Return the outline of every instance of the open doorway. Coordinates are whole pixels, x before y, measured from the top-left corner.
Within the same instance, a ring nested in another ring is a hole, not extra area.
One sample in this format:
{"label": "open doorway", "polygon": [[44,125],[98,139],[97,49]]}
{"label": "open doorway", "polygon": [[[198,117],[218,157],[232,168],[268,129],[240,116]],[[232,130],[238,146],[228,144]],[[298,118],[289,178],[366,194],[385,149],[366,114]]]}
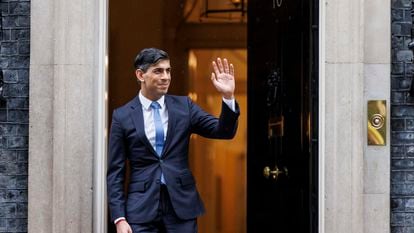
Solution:
{"label": "open doorway", "polygon": [[[197,181],[197,186],[205,203],[207,213],[199,219],[199,233],[280,232],[313,233],[318,231],[318,98],[318,0],[263,1],[259,0],[246,0],[247,12],[241,11],[216,18],[200,17],[205,0],[151,0],[129,0],[121,1],[109,0],[109,113],[135,96],[139,88],[134,76],[132,61],[138,51],[146,47],[158,47],[169,52],[173,69],[170,94],[187,95],[207,111],[218,115],[216,103],[220,101],[209,79],[211,71],[210,61],[217,56],[226,57],[235,64],[236,69],[236,97],[240,105],[241,113],[238,132],[234,141],[212,141],[193,136],[191,143],[190,163]],[[218,7],[236,6],[241,1],[229,0],[214,0]],[[109,231],[114,233],[113,224],[108,223]]]}
{"label": "open doorway", "polygon": [[[238,133],[232,141],[209,140],[193,135],[190,145],[190,165],[196,179],[198,189],[206,207],[206,214],[198,219],[199,233],[241,233],[246,232],[246,204],[247,118],[247,35],[246,10],[237,12],[202,15],[204,8],[204,1],[194,0],[171,0],[167,1],[159,0],[150,1],[136,0],[117,1],[109,0],[109,94],[108,99],[109,123],[113,109],[126,103],[138,93],[139,87],[135,79],[132,63],[137,52],[146,47],[157,47],[169,52],[172,68],[172,80],[169,93],[176,95],[186,95],[208,112],[218,116],[221,99],[211,82],[210,75],[212,71],[211,61],[218,57],[226,57],[236,68],[236,97],[241,110]],[[213,0],[211,7],[239,7],[240,1],[230,1]],[[108,223],[108,232],[116,232],[112,223]]]}

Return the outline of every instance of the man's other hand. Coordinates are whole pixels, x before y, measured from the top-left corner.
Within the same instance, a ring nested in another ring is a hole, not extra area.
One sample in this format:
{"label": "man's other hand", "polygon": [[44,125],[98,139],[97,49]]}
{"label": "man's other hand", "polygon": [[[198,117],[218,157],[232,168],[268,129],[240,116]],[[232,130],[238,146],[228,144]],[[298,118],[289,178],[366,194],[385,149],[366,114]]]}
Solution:
{"label": "man's other hand", "polygon": [[129,224],[125,221],[122,221],[116,224],[117,233],[133,233],[131,228]]}

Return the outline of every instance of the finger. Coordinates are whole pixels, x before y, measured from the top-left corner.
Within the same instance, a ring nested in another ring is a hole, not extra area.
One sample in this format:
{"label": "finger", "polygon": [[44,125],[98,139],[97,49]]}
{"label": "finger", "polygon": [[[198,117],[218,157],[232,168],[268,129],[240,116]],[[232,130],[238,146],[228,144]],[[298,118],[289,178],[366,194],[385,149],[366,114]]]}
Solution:
{"label": "finger", "polygon": [[212,63],[214,71],[216,75],[220,74],[218,67],[216,63],[216,62],[213,61]]}
{"label": "finger", "polygon": [[230,76],[231,74],[234,78],[234,68],[233,64],[230,64]]}
{"label": "finger", "polygon": [[223,65],[221,59],[219,58],[217,58],[217,62],[220,73],[223,73],[224,71]]}
{"label": "finger", "polygon": [[230,72],[229,69],[228,61],[225,57],[223,60],[224,65],[224,69],[226,73],[229,73]]}

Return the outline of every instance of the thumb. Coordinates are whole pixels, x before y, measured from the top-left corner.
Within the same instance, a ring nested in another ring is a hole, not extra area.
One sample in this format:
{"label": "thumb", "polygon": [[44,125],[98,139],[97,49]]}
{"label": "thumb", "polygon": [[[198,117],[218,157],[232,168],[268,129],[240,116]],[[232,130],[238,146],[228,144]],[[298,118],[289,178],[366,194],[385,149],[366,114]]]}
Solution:
{"label": "thumb", "polygon": [[217,79],[216,78],[214,73],[211,73],[211,79],[213,82]]}
{"label": "thumb", "polygon": [[213,81],[214,86],[217,86],[218,82],[214,73],[212,73],[211,77],[212,83]]}

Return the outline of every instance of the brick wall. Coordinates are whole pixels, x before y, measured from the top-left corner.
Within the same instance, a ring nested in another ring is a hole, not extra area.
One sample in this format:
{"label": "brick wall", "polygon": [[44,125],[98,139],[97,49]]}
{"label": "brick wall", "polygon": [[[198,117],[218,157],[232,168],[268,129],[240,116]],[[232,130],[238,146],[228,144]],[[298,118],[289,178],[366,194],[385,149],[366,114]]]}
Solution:
{"label": "brick wall", "polygon": [[392,0],[392,57],[391,86],[391,213],[391,232],[396,233],[414,232],[414,98],[409,95],[409,92],[414,69],[412,51],[408,49],[408,44],[412,39],[411,35],[412,21],[411,11],[412,5],[412,0]]}
{"label": "brick wall", "polygon": [[30,20],[30,1],[26,0],[0,0],[1,19],[0,42],[0,66],[3,76],[0,75],[0,232],[27,232],[27,186],[28,152],[29,86]]}

